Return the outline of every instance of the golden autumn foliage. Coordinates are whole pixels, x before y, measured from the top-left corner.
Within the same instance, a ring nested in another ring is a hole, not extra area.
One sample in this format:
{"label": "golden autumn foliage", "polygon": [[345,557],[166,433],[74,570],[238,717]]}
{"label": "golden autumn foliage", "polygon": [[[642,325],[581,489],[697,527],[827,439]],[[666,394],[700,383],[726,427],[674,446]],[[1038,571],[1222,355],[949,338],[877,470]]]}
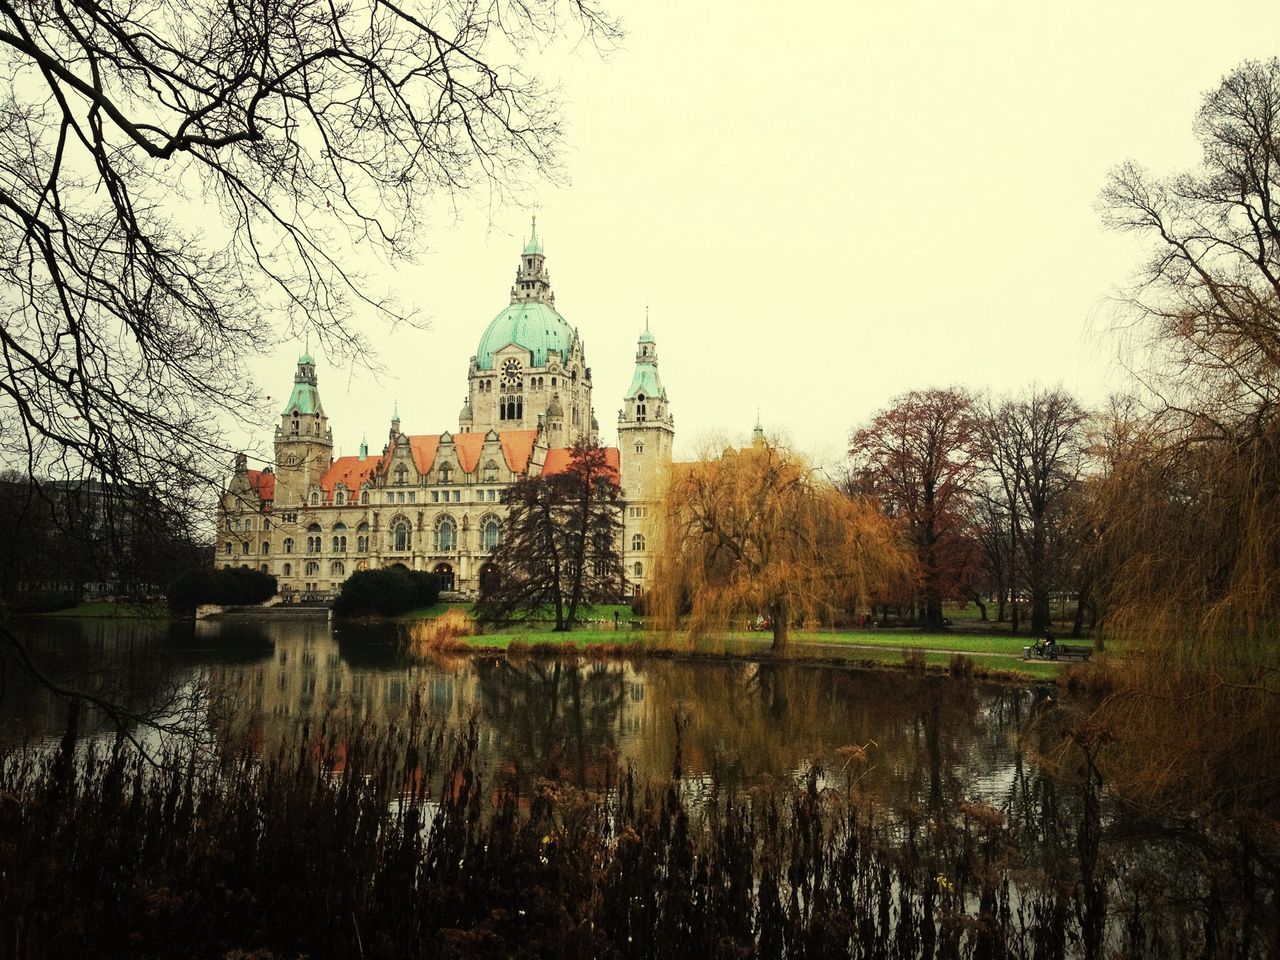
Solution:
{"label": "golden autumn foliage", "polygon": [[1106,744],[1097,761],[1111,787],[1150,806],[1214,810],[1251,808],[1276,821],[1280,801],[1280,216],[1280,59],[1245,62],[1206,96],[1193,128],[1204,150],[1200,165],[1170,177],[1156,177],[1132,162],[1116,169],[1102,198],[1110,224],[1148,240],[1151,257],[1126,306],[1145,338],[1150,413],[1125,404],[1105,418],[1093,448],[1102,469],[1089,482],[1093,557],[1107,647],[1124,659],[1082,672],[1082,685],[1111,688],[1081,727],[1103,733]]}
{"label": "golden autumn foliage", "polygon": [[790,625],[807,621],[830,622],[836,613],[864,603],[896,581],[914,575],[914,561],[900,527],[864,501],[847,497],[822,477],[799,455],[760,439],[749,448],[724,450],[720,455],[673,466],[661,521],[659,558],[650,603],[657,625],[666,631],[684,630],[691,641],[754,617],[767,616],[771,621],[775,651],[785,647]]}

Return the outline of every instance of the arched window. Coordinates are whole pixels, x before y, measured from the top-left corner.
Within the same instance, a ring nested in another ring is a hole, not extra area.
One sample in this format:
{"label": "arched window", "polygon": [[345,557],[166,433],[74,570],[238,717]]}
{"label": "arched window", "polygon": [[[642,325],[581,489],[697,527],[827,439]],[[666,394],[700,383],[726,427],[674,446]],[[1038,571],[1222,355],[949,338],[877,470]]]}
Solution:
{"label": "arched window", "polygon": [[305,576],[319,576],[320,567],[319,563],[315,561],[308,561],[305,566]]}
{"label": "arched window", "polygon": [[347,549],[346,524],[339,522],[333,526],[332,551],[345,553]]}
{"label": "arched window", "polygon": [[270,554],[270,545],[268,541],[263,541],[261,545],[261,552],[264,556]]}
{"label": "arched window", "polygon": [[646,418],[646,406],[645,397],[642,393],[637,395],[636,401],[636,420],[643,422]]}
{"label": "arched window", "polygon": [[322,544],[321,527],[317,524],[310,524],[307,529],[308,534],[307,539],[307,552],[312,554],[321,552]]}
{"label": "arched window", "polygon": [[394,549],[397,551],[408,551],[411,547],[411,528],[409,522],[404,519],[399,519],[393,523],[392,529],[394,541]]}
{"label": "arched window", "polygon": [[334,504],[340,506],[345,505],[347,500],[347,494],[345,486],[340,484],[335,488],[334,495]]}
{"label": "arched window", "polygon": [[634,565],[634,573],[635,577],[639,578],[643,576],[643,564],[640,562],[636,562]]}
{"label": "arched window", "polygon": [[294,542],[292,538],[284,538],[283,545],[284,553],[289,554],[293,553],[294,546]]}
{"label": "arched window", "polygon": [[340,577],[345,576],[345,564],[341,561],[332,561],[330,567],[330,576],[335,577]]}
{"label": "arched window", "polygon": [[369,493],[368,489],[362,489],[360,495],[360,501],[361,505],[369,505]]}
{"label": "arched window", "polygon": [[395,479],[394,481],[396,485],[404,485],[407,481],[407,468],[404,464],[400,464],[395,471]]}
{"label": "arched window", "polygon": [[451,482],[452,476],[451,466],[447,463],[442,463],[437,470],[437,483],[446,484]]}
{"label": "arched window", "polygon": [[282,575],[285,577],[290,577],[292,573],[292,567],[290,563],[284,563],[282,570]]}
{"label": "arched window", "polygon": [[295,435],[299,434],[299,414],[296,410],[293,414],[292,427],[291,433]]}
{"label": "arched window", "polygon": [[320,497],[318,492],[311,492],[309,501],[311,506],[318,506],[320,501]]}
{"label": "arched window", "polygon": [[645,537],[640,533],[635,533],[632,538],[631,549],[634,551],[645,551]]}
{"label": "arched window", "polygon": [[451,517],[445,516],[438,520],[435,527],[434,544],[435,552],[451,552],[457,549],[457,529],[455,521]]}
{"label": "arched window", "polygon": [[501,542],[501,527],[496,518],[489,518],[484,521],[481,531],[481,536],[482,548],[486,551],[493,551]]}
{"label": "arched window", "polygon": [[368,535],[369,527],[366,522],[362,522],[357,528],[357,551],[363,553],[368,551],[369,547],[369,537]]}
{"label": "arched window", "polygon": [[260,572],[264,574],[269,574],[269,566],[266,564],[262,564],[260,567]]}

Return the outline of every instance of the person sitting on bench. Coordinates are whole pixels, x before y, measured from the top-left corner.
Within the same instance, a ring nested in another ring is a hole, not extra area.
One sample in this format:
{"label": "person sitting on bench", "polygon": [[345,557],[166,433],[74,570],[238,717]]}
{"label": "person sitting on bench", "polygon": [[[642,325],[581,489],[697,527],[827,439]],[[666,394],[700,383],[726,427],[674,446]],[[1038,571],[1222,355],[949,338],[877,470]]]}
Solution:
{"label": "person sitting on bench", "polygon": [[1044,649],[1046,658],[1052,660],[1057,660],[1058,649],[1055,638],[1050,630],[1046,629],[1044,636]]}

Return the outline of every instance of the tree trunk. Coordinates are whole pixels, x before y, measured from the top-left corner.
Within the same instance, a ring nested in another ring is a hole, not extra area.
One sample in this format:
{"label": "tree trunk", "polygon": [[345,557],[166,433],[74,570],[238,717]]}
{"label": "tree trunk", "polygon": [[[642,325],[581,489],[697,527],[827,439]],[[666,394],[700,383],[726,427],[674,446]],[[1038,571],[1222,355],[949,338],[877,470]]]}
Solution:
{"label": "tree trunk", "polygon": [[982,600],[980,595],[975,594],[971,599],[979,609],[980,613],[980,620],[984,622],[988,621],[987,605]]}
{"label": "tree trunk", "polygon": [[1077,601],[1071,634],[1072,638],[1080,638],[1082,635],[1086,593],[1082,589],[1077,596]]}
{"label": "tree trunk", "polygon": [[788,621],[787,606],[785,601],[778,601],[771,605],[770,614],[772,621],[773,640],[771,650],[775,652],[781,652],[786,648],[788,641]]}

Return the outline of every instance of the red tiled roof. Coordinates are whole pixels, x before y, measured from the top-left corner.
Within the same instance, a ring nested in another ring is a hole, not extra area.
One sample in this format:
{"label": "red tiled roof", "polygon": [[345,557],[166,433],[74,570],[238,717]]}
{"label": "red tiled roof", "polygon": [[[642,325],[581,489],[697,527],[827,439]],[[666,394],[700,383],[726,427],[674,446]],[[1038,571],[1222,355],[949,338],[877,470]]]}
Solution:
{"label": "red tiled roof", "polygon": [[522,473],[527,469],[537,435],[536,431],[508,431],[500,434],[502,450],[509,468],[516,473]]}
{"label": "red tiled roof", "polygon": [[[439,444],[440,435],[417,435],[408,437],[415,466],[420,474],[427,474],[432,467]],[[389,460],[383,472],[389,468]]]}
{"label": "red tiled roof", "polygon": [[367,457],[363,459],[357,456],[344,456],[334,461],[319,481],[320,485],[325,492],[325,499],[331,501],[334,489],[339,482],[343,483],[351,493],[358,491],[361,483],[375,472],[377,461]]}
{"label": "red tiled roof", "polygon": [[[542,470],[543,475],[552,475],[565,472],[571,460],[572,450],[568,448],[553,448],[548,450]],[[617,448],[610,447],[604,449],[606,464],[616,475],[620,475],[620,454]]]}
{"label": "red tiled roof", "polygon": [[274,473],[267,471],[247,470],[249,487],[256,493],[260,501],[266,503],[274,500],[275,478]]}
{"label": "red tiled roof", "polygon": [[455,434],[453,438],[461,469],[468,474],[474,472],[478,464],[484,444],[484,434],[476,432]]}
{"label": "red tiled roof", "polygon": [[[499,434],[499,440],[508,468],[518,474],[526,470],[537,435],[537,431],[507,431]],[[467,473],[473,473],[479,466],[487,434],[482,431],[451,434],[461,469]],[[439,448],[440,435],[411,435],[408,437],[415,466],[419,473],[424,475],[431,470]],[[389,459],[379,463],[378,470],[384,474],[389,468]]]}

